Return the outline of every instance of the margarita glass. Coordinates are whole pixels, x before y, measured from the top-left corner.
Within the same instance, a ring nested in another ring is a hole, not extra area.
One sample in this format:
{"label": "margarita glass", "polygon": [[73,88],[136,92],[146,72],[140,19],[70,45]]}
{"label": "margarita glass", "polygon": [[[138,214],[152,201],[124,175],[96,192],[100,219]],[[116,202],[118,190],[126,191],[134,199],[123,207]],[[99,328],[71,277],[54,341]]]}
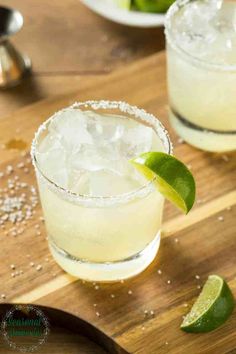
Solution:
{"label": "margarita glass", "polygon": [[170,111],[169,115],[171,124],[180,136],[190,144],[204,150],[220,152],[229,151],[236,149],[236,2],[232,1],[212,0],[177,0],[170,8],[166,17],[165,30],[167,41],[168,85]]}
{"label": "margarita glass", "polygon": [[148,182],[128,161],[142,152],[154,150],[171,154],[171,145],[167,132],[160,122],[151,114],[123,102],[109,101],[88,101],[83,103],[77,103],[55,114],[40,126],[33,141],[31,153],[36,173],[48,237],[49,247],[54,258],[63,269],[74,276],[91,281],[115,281],[133,276],[144,270],[153,260],[158,250],[160,242],[160,233],[164,199],[154,185],[154,180]]}

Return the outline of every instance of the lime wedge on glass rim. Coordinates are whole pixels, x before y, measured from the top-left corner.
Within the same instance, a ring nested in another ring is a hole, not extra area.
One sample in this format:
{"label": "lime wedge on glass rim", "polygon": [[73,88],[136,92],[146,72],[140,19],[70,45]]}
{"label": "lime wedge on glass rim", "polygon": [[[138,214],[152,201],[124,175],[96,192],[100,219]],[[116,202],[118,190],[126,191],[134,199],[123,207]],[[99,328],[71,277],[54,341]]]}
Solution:
{"label": "lime wedge on glass rim", "polygon": [[160,152],[146,152],[130,160],[134,167],[149,180],[153,180],[155,178],[154,182],[158,190],[162,194],[175,205],[187,214],[194,204],[195,196],[195,181],[189,169],[180,161],[171,155]]}
{"label": "lime wedge on glass rim", "polygon": [[216,275],[210,275],[203,288],[199,296],[193,306],[191,310],[186,316],[182,324],[181,325],[181,329],[186,332],[198,333],[203,332],[208,332],[213,330],[217,328],[223,324],[229,317],[233,311],[234,307],[234,299],[231,291],[224,279]]}

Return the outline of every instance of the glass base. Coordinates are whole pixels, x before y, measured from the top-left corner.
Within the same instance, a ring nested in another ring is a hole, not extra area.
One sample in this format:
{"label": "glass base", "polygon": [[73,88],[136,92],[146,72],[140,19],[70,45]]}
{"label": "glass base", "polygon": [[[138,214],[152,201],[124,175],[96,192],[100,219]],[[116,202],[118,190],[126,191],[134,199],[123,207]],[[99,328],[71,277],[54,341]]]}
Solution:
{"label": "glass base", "polygon": [[154,259],[158,251],[160,243],[160,231],[153,241],[146,246],[146,248],[137,254],[122,261],[109,262],[103,263],[94,263],[84,260],[78,259],[70,255],[63,250],[57,247],[53,241],[49,238],[49,247],[53,257],[60,266],[68,273],[76,277],[83,279],[87,281],[104,282],[108,282],[117,281],[129,278],[134,276],[138,274],[148,267],[149,265]]}
{"label": "glass base", "polygon": [[196,125],[189,122],[185,119],[180,116],[170,109],[169,114],[169,119],[172,126],[181,138],[189,144],[206,151],[215,152],[223,152],[232,151],[236,149],[236,132],[223,132],[225,131],[220,132],[201,128]]}

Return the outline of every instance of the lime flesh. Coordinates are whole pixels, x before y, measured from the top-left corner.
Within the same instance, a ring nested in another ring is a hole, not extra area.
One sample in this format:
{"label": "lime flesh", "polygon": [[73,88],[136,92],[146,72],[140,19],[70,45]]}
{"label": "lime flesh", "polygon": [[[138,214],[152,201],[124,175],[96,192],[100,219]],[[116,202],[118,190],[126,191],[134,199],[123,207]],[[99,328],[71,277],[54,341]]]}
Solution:
{"label": "lime flesh", "polygon": [[164,13],[165,13],[174,1],[175,0],[135,0],[134,2],[138,10],[145,12]]}
{"label": "lime flesh", "polygon": [[213,330],[217,328],[223,324],[227,320],[231,314],[234,308],[234,299],[231,291],[224,279],[216,275],[211,275],[208,279],[203,288],[202,291],[193,306],[190,312],[186,316],[180,328],[186,332],[198,333],[203,332],[208,332]]}
{"label": "lime flesh", "polygon": [[127,9],[128,11],[131,7],[131,0],[109,0],[113,3],[118,7],[122,9]]}
{"label": "lime flesh", "polygon": [[188,213],[194,204],[195,196],[195,182],[191,173],[183,163],[171,155],[160,152],[146,152],[135,158],[130,161],[148,180],[153,180],[158,190],[162,194],[185,213]]}

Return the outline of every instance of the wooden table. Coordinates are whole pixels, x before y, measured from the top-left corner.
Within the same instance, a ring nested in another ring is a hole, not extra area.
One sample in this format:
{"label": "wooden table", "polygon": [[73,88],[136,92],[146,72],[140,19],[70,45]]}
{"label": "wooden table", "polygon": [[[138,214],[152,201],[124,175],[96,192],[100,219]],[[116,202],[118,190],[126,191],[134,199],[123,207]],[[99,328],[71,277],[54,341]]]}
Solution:
{"label": "wooden table", "polygon": [[[6,187],[7,180],[17,175],[20,181],[35,185],[34,173],[27,155],[23,157],[20,149],[10,149],[14,138],[19,147],[28,151],[34,133],[38,125],[55,111],[77,100],[96,99],[121,99],[144,108],[160,117],[170,132],[175,148],[175,155],[184,161],[191,168],[197,182],[197,201],[192,211],[186,216],[182,215],[168,202],[165,207],[162,243],[157,257],[150,267],[139,276],[121,283],[95,285],[90,283],[85,283],[66,274],[56,265],[48,251],[44,226],[40,219],[41,210],[38,204],[34,209],[35,214],[24,224],[19,223],[15,232],[10,222],[5,224],[5,228],[0,228],[1,248],[1,265],[0,269],[1,287],[0,294],[5,294],[5,298],[0,298],[1,302],[33,303],[65,310],[69,313],[77,315],[95,325],[131,353],[140,354],[236,354],[236,313],[234,313],[226,324],[217,330],[208,334],[185,334],[179,328],[182,317],[187,312],[200,290],[199,288],[210,274],[218,274],[225,277],[236,297],[236,277],[235,256],[236,252],[235,229],[236,205],[235,154],[212,154],[201,151],[179,142],[178,138],[169,125],[167,118],[167,101],[165,71],[165,56],[163,52],[144,59],[103,77],[88,79],[82,83],[79,91],[58,97],[53,97],[21,109],[0,121],[0,162],[0,171],[6,172],[0,181],[2,190]],[[15,264],[16,270],[24,272],[12,278],[10,264]],[[52,337],[52,342],[48,342],[52,349],[50,354],[55,352],[55,337]],[[27,196],[31,194],[31,189],[26,187],[25,192]],[[61,345],[55,353],[62,353]],[[9,171],[8,165],[13,167],[13,172]],[[25,168],[18,164],[24,162]],[[43,266],[37,271],[39,265]]]}
{"label": "wooden table", "polygon": [[9,90],[0,92],[0,118],[15,111],[16,109],[52,95],[78,90],[83,82],[90,76],[106,74],[121,66],[125,67],[128,63],[154,53],[164,48],[164,39],[163,28],[151,29],[139,29],[119,25],[106,20],[93,13],[77,0],[2,0],[1,5],[16,7],[22,12],[25,20],[24,26],[20,33],[14,37],[13,41],[18,48],[29,55],[33,64],[33,75],[19,86]]}

